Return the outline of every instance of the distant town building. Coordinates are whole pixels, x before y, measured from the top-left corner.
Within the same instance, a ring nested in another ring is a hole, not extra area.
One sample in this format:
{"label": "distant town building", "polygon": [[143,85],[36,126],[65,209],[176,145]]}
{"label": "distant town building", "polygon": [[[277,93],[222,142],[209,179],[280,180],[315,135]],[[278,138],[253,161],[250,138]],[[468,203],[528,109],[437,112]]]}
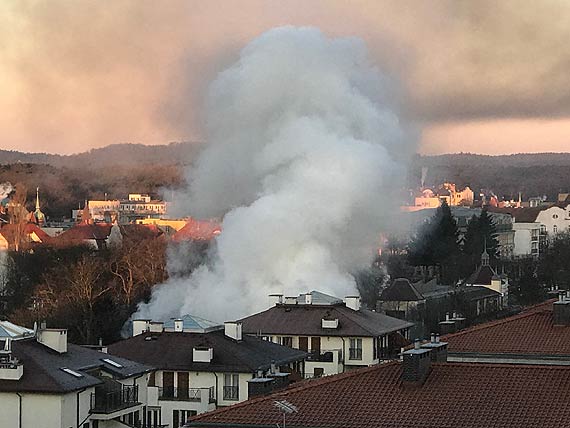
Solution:
{"label": "distant town building", "polygon": [[122,223],[136,222],[137,220],[150,219],[160,219],[165,217],[167,213],[167,202],[159,200],[153,200],[148,194],[129,194],[127,200],[90,200],[86,202],[84,209],[73,210],[72,215],[73,219],[77,221],[85,221],[85,208],[88,210],[89,218],[94,221],[112,223],[115,221]]}
{"label": "distant town building", "polygon": [[430,209],[438,208],[444,200],[449,206],[469,206],[473,205],[474,199],[474,193],[467,185],[462,191],[458,191],[455,184],[446,182],[436,189],[426,188],[422,188],[419,195],[415,197],[413,206],[406,206],[402,208],[406,211],[413,211],[421,209]]}

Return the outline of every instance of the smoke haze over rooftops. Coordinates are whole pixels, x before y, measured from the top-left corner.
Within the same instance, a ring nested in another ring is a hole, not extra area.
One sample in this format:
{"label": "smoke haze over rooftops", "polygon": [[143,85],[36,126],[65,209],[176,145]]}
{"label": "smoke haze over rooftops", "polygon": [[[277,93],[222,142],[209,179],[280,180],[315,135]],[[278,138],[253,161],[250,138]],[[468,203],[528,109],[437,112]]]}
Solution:
{"label": "smoke haze over rooftops", "polygon": [[[316,28],[283,27],[267,31],[244,48],[238,61],[219,75],[210,88],[207,105],[209,143],[188,175],[189,188],[174,199],[183,202],[176,207],[180,213],[202,218],[223,217],[222,233],[216,237],[216,245],[208,263],[197,268],[190,277],[180,277],[173,271],[168,282],[155,288],[150,303],[141,305],[135,318],[163,319],[188,313],[219,321],[238,318],[264,308],[268,294],[275,292],[293,295],[313,289],[341,297],[356,293],[355,281],[350,272],[369,265],[378,246],[380,231],[386,228],[394,205],[390,189],[404,171],[403,164],[407,155],[415,151],[415,132],[400,115],[393,81],[380,72],[369,60],[364,42],[356,38],[329,38]],[[169,260],[171,266],[179,265],[176,260]]]}

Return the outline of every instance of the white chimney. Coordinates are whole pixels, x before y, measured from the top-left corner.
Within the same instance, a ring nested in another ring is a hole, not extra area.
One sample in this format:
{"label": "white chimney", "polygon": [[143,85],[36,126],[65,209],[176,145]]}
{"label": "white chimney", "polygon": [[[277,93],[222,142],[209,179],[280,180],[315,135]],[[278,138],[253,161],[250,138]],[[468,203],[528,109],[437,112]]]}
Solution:
{"label": "white chimney", "polygon": [[149,327],[150,320],[142,319],[137,319],[132,321],[132,335],[133,337],[141,334],[147,331],[148,331]]}
{"label": "white chimney", "polygon": [[37,336],[37,341],[42,344],[60,353],[67,353],[67,329],[39,329]]}
{"label": "white chimney", "polygon": [[361,306],[360,297],[361,296],[347,296],[345,297],[345,301],[346,307],[347,307],[355,311],[359,311]]}
{"label": "white chimney", "polygon": [[175,319],[174,322],[174,331],[177,332],[183,332],[183,320],[181,319]]}
{"label": "white chimney", "polygon": [[226,336],[238,341],[242,341],[242,326],[241,322],[234,321],[232,322],[225,322],[224,325],[225,334]]}
{"label": "white chimney", "polygon": [[164,329],[163,322],[158,322],[152,321],[150,322],[149,323],[149,331],[155,333],[159,333],[163,332]]}
{"label": "white chimney", "polygon": [[310,293],[306,293],[304,296],[305,300],[304,301],[305,304],[310,305],[312,304],[312,294]]}
{"label": "white chimney", "polygon": [[270,306],[272,307],[278,304],[282,304],[283,302],[283,294],[270,294],[269,297],[270,302]]}

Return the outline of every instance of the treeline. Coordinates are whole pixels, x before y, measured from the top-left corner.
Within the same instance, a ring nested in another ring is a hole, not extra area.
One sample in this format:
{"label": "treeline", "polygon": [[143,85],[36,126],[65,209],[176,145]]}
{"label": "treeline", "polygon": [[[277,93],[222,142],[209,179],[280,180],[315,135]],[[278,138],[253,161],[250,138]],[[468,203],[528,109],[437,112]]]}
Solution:
{"label": "treeline", "polygon": [[47,321],[48,325],[67,329],[71,341],[80,344],[94,344],[100,337],[107,343],[120,339],[121,328],[135,310],[139,302],[148,300],[153,286],[167,280],[166,259],[166,239],[123,239],[122,245],[99,251],[86,246],[63,248],[37,247],[33,252],[11,252],[3,256],[1,274],[2,286],[0,295],[2,302],[0,314],[14,323],[31,327],[36,322]]}
{"label": "treeline", "polygon": [[115,167],[87,168],[81,168],[55,167],[50,165],[17,163],[8,165],[0,165],[0,183],[9,182],[13,184],[20,183],[27,189],[27,210],[33,210],[35,203],[36,187],[40,188],[41,209],[48,217],[53,219],[71,216],[71,210],[83,205],[85,200],[109,198],[124,198],[130,193],[147,193],[157,197],[161,196],[160,192],[164,189],[180,187],[183,183],[182,165],[144,165]]}
{"label": "treeline", "polygon": [[27,153],[16,151],[0,150],[0,164],[24,163],[43,164],[57,167],[78,168],[103,168],[111,166],[129,166],[158,164],[167,165],[187,165],[193,161],[202,147],[202,143],[192,142],[183,142],[161,145],[123,144],[115,144],[72,155],[63,155],[43,153]]}
{"label": "treeline", "polygon": [[453,182],[462,188],[467,185],[476,191],[483,189],[493,190],[498,196],[509,199],[518,197],[518,193],[522,192],[523,200],[530,197],[546,195],[551,200],[555,200],[558,193],[570,191],[570,176],[567,171],[570,166],[570,154],[524,154],[505,156],[487,156],[468,154],[457,154],[437,156],[417,156],[413,161],[410,167],[408,181],[409,187],[414,188],[421,184],[422,168],[428,167],[426,185],[436,185],[448,181]]}

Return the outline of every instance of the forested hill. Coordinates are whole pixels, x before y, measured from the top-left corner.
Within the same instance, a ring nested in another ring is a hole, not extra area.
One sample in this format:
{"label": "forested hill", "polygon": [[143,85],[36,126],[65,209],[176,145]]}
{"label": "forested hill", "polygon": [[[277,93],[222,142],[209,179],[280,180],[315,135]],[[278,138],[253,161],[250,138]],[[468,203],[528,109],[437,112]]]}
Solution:
{"label": "forested hill", "polygon": [[445,181],[453,182],[460,186],[468,185],[476,191],[482,188],[494,190],[496,194],[509,198],[518,196],[518,192],[522,192],[523,198],[546,195],[553,201],[559,192],[570,192],[570,153],[539,153],[537,154],[520,154],[496,156],[490,156],[470,154],[454,154],[434,156],[416,156],[413,160],[409,175],[408,184],[412,187],[420,186],[423,167],[427,167],[426,185],[436,185]]}
{"label": "forested hill", "polygon": [[131,166],[149,164],[172,165],[186,165],[191,163],[196,157],[203,144],[194,142],[183,142],[181,143],[172,143],[165,145],[115,144],[81,153],[69,155],[62,155],[42,153],[27,153],[16,151],[0,150],[0,164],[4,165],[17,163],[36,164],[44,164],[56,167],[79,168],[103,168],[111,166]]}

